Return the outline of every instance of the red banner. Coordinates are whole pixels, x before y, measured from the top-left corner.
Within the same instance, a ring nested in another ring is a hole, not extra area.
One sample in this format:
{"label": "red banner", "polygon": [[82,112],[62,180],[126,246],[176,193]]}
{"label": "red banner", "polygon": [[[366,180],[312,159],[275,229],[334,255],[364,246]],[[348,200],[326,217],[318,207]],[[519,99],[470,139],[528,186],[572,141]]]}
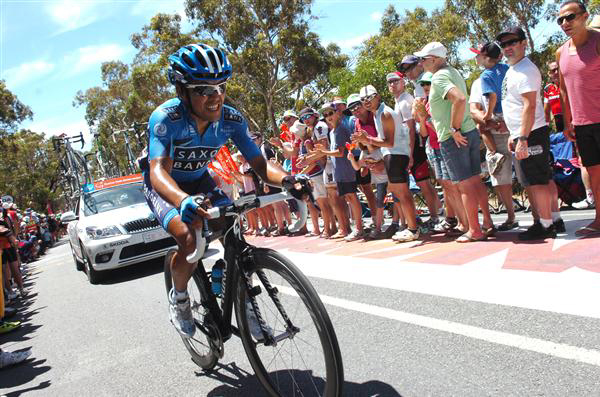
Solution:
{"label": "red banner", "polygon": [[227,147],[223,146],[219,151],[216,156],[217,161],[218,161],[222,168],[226,173],[230,174],[234,172],[239,172],[238,166],[233,159]]}
{"label": "red banner", "polygon": [[212,162],[208,164],[208,168],[212,170],[219,176],[228,184],[232,184],[233,182],[233,177],[218,167],[216,166],[215,166]]}

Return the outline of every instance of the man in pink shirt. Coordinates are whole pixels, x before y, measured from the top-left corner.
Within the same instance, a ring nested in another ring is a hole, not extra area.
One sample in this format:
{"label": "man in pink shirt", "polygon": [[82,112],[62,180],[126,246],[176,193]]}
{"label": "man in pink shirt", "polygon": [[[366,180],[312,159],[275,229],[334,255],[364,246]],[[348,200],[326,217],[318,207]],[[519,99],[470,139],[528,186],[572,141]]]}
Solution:
{"label": "man in pink shirt", "polygon": [[[562,4],[559,11],[557,22],[569,38],[556,52],[560,76],[560,89],[563,102],[563,111],[565,126],[565,135],[572,140],[576,140],[583,166],[587,167],[590,176],[591,186],[594,197],[600,197],[600,99],[600,41],[600,32],[587,28],[586,24],[589,14],[584,4],[580,1],[570,0]],[[600,233],[600,206],[596,206],[596,215],[593,222],[577,231],[576,235],[587,235]]]}

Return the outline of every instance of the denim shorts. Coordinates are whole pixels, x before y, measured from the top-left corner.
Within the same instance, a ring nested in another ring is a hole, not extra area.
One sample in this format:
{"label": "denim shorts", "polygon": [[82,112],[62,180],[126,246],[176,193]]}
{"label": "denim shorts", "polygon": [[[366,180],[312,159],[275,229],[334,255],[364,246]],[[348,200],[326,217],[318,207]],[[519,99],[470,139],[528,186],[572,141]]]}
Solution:
{"label": "denim shorts", "polygon": [[445,162],[443,160],[440,149],[431,148],[429,144],[427,144],[426,151],[429,162],[433,169],[435,174],[435,178],[439,180],[450,180],[450,176],[447,169]]}
{"label": "denim shorts", "polygon": [[385,198],[387,194],[387,187],[388,183],[378,183],[380,184],[376,184],[376,208],[384,208],[385,204]]}
{"label": "denim shorts", "polygon": [[480,174],[481,172],[480,147],[481,141],[479,133],[476,129],[462,133],[468,142],[466,146],[458,146],[452,137],[440,143],[441,154],[448,171],[450,178],[453,182],[459,182]]}

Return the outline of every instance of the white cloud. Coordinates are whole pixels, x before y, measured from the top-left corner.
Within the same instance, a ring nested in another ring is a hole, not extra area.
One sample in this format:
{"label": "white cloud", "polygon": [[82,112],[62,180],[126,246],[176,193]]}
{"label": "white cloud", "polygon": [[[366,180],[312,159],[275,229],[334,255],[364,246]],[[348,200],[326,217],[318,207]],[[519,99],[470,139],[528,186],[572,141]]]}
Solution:
{"label": "white cloud", "polygon": [[184,0],[138,0],[131,8],[131,14],[135,16],[144,16],[150,18],[158,13],[177,14],[181,17],[181,23],[182,31],[187,31],[192,30],[193,26],[185,13]]}
{"label": "white cloud", "polygon": [[326,47],[330,42],[334,43],[338,45],[342,51],[347,51],[352,50],[359,46],[366,40],[371,37],[370,33],[365,34],[349,38],[338,40],[327,40],[323,42]]}
{"label": "white cloud", "polygon": [[2,79],[5,79],[8,87],[12,89],[24,83],[32,81],[48,74],[54,70],[55,65],[41,60],[28,62],[6,70],[2,74]]}
{"label": "white cloud", "polygon": [[106,44],[102,45],[90,46],[80,48],[70,53],[64,57],[65,64],[70,66],[64,66],[74,74],[81,72],[107,61],[118,60],[122,58],[128,51],[128,49],[116,44]]}
{"label": "white cloud", "polygon": [[374,21],[378,21],[382,18],[383,14],[380,12],[377,11],[370,14],[370,19]]}
{"label": "white cloud", "polygon": [[54,2],[50,2],[46,9],[46,10],[53,20],[56,23],[61,27],[57,33],[62,33],[68,31],[75,30],[92,23],[101,17],[100,13],[101,9],[100,7],[107,3],[89,1],[69,0],[61,0]]}

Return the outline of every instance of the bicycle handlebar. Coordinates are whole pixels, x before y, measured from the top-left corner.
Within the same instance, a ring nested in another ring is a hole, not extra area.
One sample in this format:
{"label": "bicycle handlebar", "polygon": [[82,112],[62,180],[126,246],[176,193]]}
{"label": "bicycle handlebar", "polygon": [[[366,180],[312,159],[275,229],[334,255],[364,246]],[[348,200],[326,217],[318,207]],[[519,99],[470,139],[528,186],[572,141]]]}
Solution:
{"label": "bicycle handlebar", "polygon": [[[283,192],[259,197],[253,195],[242,197],[235,201],[230,205],[218,207],[213,207],[208,209],[209,219],[216,219],[222,216],[233,216],[242,214],[252,209],[264,207],[273,203],[290,199],[294,199],[297,201],[300,215],[298,219],[293,225],[288,227],[288,230],[293,233],[301,229],[306,224],[308,213],[307,208],[307,204],[303,201],[296,199],[287,191]],[[193,263],[197,261],[203,256],[206,246],[206,239],[203,228],[195,228],[196,246],[196,250],[186,257],[187,263]]]}

